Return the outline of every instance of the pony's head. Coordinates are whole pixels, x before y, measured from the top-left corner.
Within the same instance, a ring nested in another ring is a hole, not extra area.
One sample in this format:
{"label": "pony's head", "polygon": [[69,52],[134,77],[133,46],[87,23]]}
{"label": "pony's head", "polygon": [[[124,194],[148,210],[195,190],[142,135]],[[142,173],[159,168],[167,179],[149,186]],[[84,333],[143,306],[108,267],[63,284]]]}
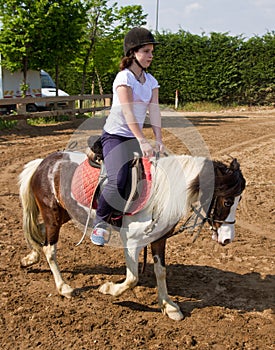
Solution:
{"label": "pony's head", "polygon": [[241,195],[245,187],[245,180],[240,169],[240,165],[235,157],[228,167],[222,163],[218,162],[214,162],[215,183],[213,196],[208,215],[208,222],[210,223],[213,233],[212,238],[223,245],[231,243],[235,236],[235,220],[237,207],[241,197]]}
{"label": "pony's head", "polygon": [[217,161],[212,162],[208,161],[206,163],[197,179],[193,183],[191,188],[201,192],[200,201],[203,208],[206,214],[206,220],[210,225],[213,233],[212,238],[222,245],[225,245],[229,243],[234,239],[235,233],[235,219],[237,207],[241,197],[241,195],[245,187],[245,180],[240,169],[240,166],[237,159],[233,159],[229,166]]}

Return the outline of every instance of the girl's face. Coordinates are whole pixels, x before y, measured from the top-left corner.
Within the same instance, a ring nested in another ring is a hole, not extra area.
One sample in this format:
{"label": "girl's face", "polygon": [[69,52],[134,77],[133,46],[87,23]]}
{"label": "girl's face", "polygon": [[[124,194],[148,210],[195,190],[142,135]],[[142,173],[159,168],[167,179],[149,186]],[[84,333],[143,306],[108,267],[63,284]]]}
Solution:
{"label": "girl's face", "polygon": [[139,49],[139,50],[135,52],[135,56],[138,61],[141,65],[142,67],[147,68],[149,67],[151,63],[153,58],[153,54],[154,46],[153,44],[147,44]]}

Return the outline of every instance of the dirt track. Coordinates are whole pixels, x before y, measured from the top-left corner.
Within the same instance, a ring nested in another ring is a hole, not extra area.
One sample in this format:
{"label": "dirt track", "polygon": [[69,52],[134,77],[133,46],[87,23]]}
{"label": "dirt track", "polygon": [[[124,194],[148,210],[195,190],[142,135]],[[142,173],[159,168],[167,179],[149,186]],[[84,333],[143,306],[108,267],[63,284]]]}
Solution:
{"label": "dirt track", "polygon": [[[247,186],[237,213],[236,238],[232,244],[222,247],[213,242],[209,231],[206,227],[193,245],[186,233],[169,240],[167,250],[167,277],[169,294],[180,306],[186,318],[180,322],[175,322],[162,315],[158,307],[152,260],[150,253],[145,274],[141,275],[139,285],[134,289],[117,298],[100,294],[97,288],[106,280],[120,281],[124,278],[125,268],[122,250],[108,247],[100,249],[94,246],[86,239],[80,247],[74,247],[82,235],[70,222],[62,228],[58,254],[58,261],[64,277],[72,287],[80,289],[78,295],[70,300],[60,297],[55,290],[53,279],[44,257],[39,264],[24,270],[20,268],[20,259],[29,252],[23,237],[21,208],[18,195],[17,178],[25,163],[35,158],[43,157],[52,152],[65,147],[81,120],[48,126],[39,126],[0,132],[1,169],[0,190],[0,349],[12,349],[60,349],[98,349],[102,350],[157,349],[161,350],[188,349],[238,350],[275,349],[275,213],[274,162],[275,110],[249,111],[214,113],[185,113],[207,145],[212,158],[225,161],[231,156],[238,158],[247,181]],[[180,124],[180,117],[163,118],[165,144],[175,153],[182,153],[186,151],[184,146],[172,133]]]}

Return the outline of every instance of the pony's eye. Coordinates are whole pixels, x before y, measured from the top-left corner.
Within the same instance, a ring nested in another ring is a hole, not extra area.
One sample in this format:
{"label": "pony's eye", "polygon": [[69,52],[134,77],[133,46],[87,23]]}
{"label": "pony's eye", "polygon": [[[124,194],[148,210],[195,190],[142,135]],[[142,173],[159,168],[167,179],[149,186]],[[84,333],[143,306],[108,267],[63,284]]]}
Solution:
{"label": "pony's eye", "polygon": [[224,202],[224,206],[227,207],[231,207],[233,205],[234,201],[231,199],[226,200]]}

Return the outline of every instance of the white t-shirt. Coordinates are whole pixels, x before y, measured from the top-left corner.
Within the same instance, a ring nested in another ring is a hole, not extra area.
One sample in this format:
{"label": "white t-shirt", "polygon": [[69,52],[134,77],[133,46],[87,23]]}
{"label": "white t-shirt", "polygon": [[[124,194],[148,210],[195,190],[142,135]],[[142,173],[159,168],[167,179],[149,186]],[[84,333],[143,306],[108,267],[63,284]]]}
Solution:
{"label": "white t-shirt", "polygon": [[128,137],[134,137],[126,122],[117,93],[117,87],[125,85],[132,88],[133,96],[133,108],[134,114],[138,124],[139,124],[142,129],[145,120],[146,114],[147,109],[152,97],[152,90],[159,87],[157,80],[149,73],[144,72],[145,74],[145,81],[143,85],[137,80],[132,72],[128,69],[124,69],[118,73],[113,83],[113,98],[111,110],[104,127],[104,130],[109,133],[123,136]]}

